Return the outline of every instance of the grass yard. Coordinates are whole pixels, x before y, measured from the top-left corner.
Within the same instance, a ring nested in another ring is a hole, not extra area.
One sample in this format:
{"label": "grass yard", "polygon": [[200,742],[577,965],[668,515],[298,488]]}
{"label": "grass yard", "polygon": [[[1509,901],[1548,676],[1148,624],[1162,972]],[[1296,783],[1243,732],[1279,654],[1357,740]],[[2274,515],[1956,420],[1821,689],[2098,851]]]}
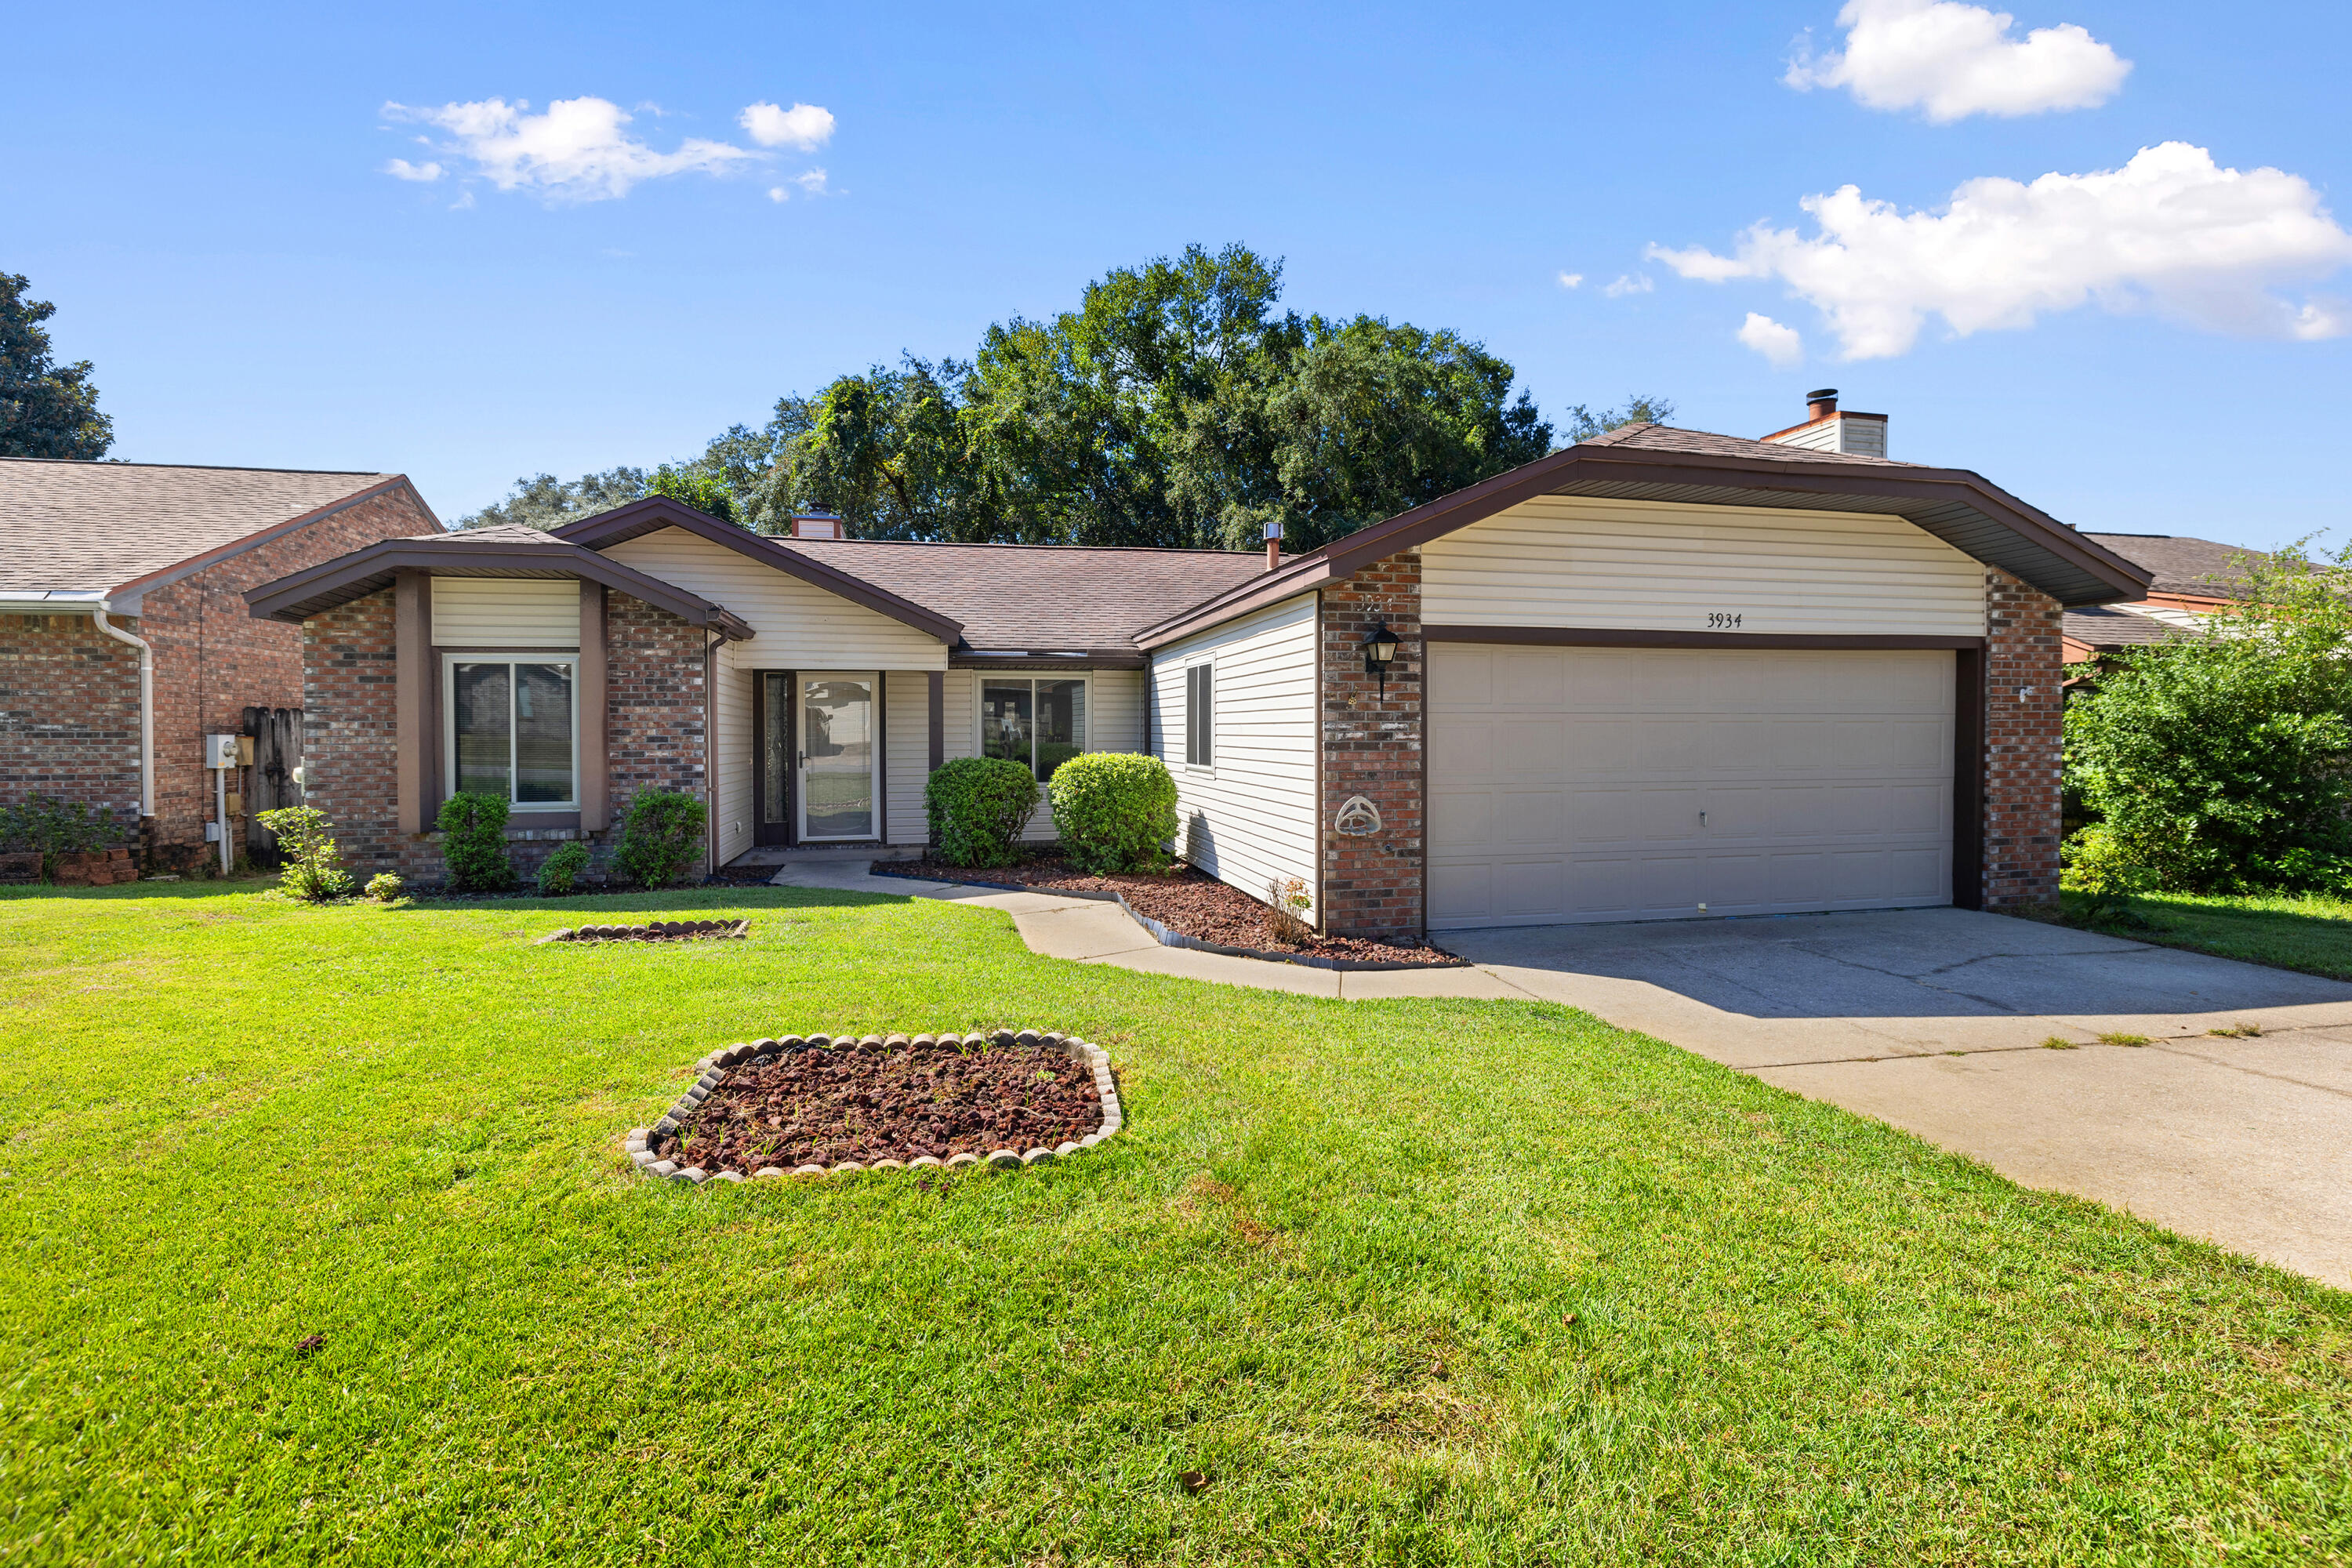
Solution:
{"label": "grass yard", "polygon": [[[238,885],[0,893],[0,1563],[267,1561],[853,1563],[2346,1563],[2352,1551],[2352,1298],[2000,1177],[1899,1134],[1574,1014],[1529,1003],[1328,1003],[1034,958],[1001,914],[929,902],[760,888],[539,904],[299,910]],[[1070,1027],[1109,1047],[1122,1070],[1130,1131],[1087,1157],[1018,1173],[680,1190],[635,1181],[614,1140],[674,1099],[695,1056],[763,1032],[983,1026]],[[662,949],[529,945],[554,926],[677,911],[751,915],[751,941]]]}
{"label": "grass yard", "polygon": [[[2145,923],[2100,928],[2123,937],[2352,981],[2352,900],[2322,894],[2205,895],[2164,893],[2137,896],[2127,900],[2128,913]],[[2064,895],[2070,910],[2081,905],[2081,895]]]}

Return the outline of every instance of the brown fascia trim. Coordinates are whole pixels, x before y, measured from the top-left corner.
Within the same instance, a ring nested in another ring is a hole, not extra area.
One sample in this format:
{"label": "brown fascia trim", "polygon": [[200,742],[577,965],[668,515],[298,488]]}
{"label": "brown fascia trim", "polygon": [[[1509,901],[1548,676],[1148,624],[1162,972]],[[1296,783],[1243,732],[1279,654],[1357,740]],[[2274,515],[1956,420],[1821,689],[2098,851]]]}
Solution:
{"label": "brown fascia trim", "polygon": [[597,582],[677,615],[692,624],[719,629],[732,641],[751,637],[751,628],[730,612],[685,590],[576,546],[483,546],[464,544],[455,536],[387,540],[248,591],[245,595],[252,616],[298,623],[308,616],[392,584],[396,573],[406,568],[446,576],[567,576]]}
{"label": "brown fascia trim", "polygon": [[1987,641],[1982,636],[1956,636],[1880,634],[1789,634],[1440,624],[1423,624],[1421,634],[1425,641],[1559,647],[1700,648],[1938,650],[1981,649]]}
{"label": "brown fascia trim", "polygon": [[662,497],[651,497],[552,531],[550,536],[595,552],[669,527],[677,527],[936,637],[952,647],[963,636],[961,623],[788,548],[782,543]]}
{"label": "brown fascia trim", "polygon": [[286,521],[274,523],[252,534],[130,580],[108,592],[109,605],[117,613],[133,615],[140,613],[136,601],[146,592],[158,590],[205,568],[269,542],[294,531],[323,520],[365,501],[399,489],[405,489],[424,516],[436,528],[443,525],[405,475],[397,475]]}
{"label": "brown fascia trim", "polygon": [[1286,565],[1144,630],[1135,639],[1147,651],[1307,589],[1344,579],[1368,565],[1546,494],[1559,493],[1579,468],[1611,480],[1692,486],[1721,475],[1727,489],[1941,502],[1962,499],[2002,525],[2110,585],[2116,600],[2143,597],[2151,578],[2145,571],[1997,488],[1971,471],[1903,465],[1752,458],[1625,447],[1587,445],[1571,447],[1344,537]]}
{"label": "brown fascia trim", "polygon": [[1782,438],[1822,426],[1833,424],[1842,418],[1858,419],[1884,424],[1887,423],[1889,416],[1842,410],[1820,419],[1810,419],[1796,426],[1765,435],[1757,439],[1766,442],[1780,442]]}
{"label": "brown fascia trim", "polygon": [[1106,668],[1141,669],[1149,663],[1143,653],[1131,649],[1050,650],[1024,649],[975,651],[971,650],[951,650],[948,662],[950,668],[1030,670],[1059,668],[1074,671]]}

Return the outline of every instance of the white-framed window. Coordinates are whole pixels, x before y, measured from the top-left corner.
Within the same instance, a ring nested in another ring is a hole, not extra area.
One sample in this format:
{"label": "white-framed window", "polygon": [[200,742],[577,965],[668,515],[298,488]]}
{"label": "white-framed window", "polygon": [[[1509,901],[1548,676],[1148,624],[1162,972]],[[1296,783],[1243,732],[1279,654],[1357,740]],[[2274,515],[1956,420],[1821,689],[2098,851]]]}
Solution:
{"label": "white-framed window", "polygon": [[1047,782],[1060,763],[1088,749],[1090,682],[1086,676],[1041,678],[982,672],[980,678],[978,748],[982,756],[1006,758],[1028,765],[1040,784]]}
{"label": "white-framed window", "polygon": [[1208,661],[1187,666],[1186,674],[1184,763],[1189,766],[1206,769],[1213,766],[1213,665]]}
{"label": "white-framed window", "polygon": [[446,790],[502,795],[518,811],[567,811],[578,809],[577,654],[451,654],[445,658],[443,738]]}

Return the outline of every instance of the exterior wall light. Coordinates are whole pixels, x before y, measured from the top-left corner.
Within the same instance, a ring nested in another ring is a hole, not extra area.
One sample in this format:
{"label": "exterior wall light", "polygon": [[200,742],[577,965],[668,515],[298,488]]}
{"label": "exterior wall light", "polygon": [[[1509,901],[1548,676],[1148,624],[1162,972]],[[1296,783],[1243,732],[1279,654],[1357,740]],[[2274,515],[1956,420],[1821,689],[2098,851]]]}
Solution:
{"label": "exterior wall light", "polygon": [[1388,667],[1396,659],[1402,640],[1383,623],[1375,626],[1367,636],[1362,645],[1366,672],[1376,676],[1379,679],[1381,699],[1385,699],[1385,677]]}

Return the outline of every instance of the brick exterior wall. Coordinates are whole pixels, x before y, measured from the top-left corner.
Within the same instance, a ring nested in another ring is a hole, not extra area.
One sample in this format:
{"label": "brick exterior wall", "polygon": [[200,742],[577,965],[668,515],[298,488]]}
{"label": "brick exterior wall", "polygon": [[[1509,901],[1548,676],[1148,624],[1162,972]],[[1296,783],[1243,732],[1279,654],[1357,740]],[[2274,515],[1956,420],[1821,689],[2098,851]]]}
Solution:
{"label": "brick exterior wall", "polygon": [[1982,903],[1990,910],[2054,902],[2058,897],[2064,663],[2060,605],[1998,569],[1988,568]]}
{"label": "brick exterior wall", "polygon": [[[439,885],[447,877],[437,835],[399,832],[395,765],[398,741],[394,591],[387,588],[304,623],[306,800],[329,814],[345,865],[361,879],[389,869],[421,886]],[[581,736],[581,765],[608,768],[612,828],[585,836],[599,869],[607,865],[629,802],[639,789],[660,788],[707,796],[703,634],[680,617],[614,591],[607,600],[607,699],[603,751],[593,725]],[[521,839],[520,827],[509,829],[509,856],[519,876],[527,880],[570,834]]]}
{"label": "brick exterior wall", "polygon": [[[143,595],[140,616],[114,618],[122,628],[149,641],[154,657],[154,819],[147,842],[157,861],[181,866],[207,859],[203,829],[214,812],[212,775],[202,766],[205,734],[241,731],[246,707],[299,708],[305,686],[302,627],[252,617],[243,598],[245,591],[383,539],[432,532],[438,525],[409,489],[401,486],[281,535]],[[136,650],[100,635],[89,616],[0,617],[0,801],[13,801],[35,791],[111,805],[135,819],[138,802],[138,658]]]}
{"label": "brick exterior wall", "polygon": [[[1370,566],[1320,593],[1321,916],[1324,930],[1339,934],[1393,936],[1419,933],[1423,927],[1424,790],[1423,701],[1425,667],[1421,632],[1421,563],[1417,551],[1407,551]],[[1372,802],[1381,815],[1381,832],[1369,837],[1340,836],[1332,827],[1343,803],[1360,794]],[[1365,671],[1362,643],[1372,628],[1383,622],[1402,641],[1383,683]]]}

